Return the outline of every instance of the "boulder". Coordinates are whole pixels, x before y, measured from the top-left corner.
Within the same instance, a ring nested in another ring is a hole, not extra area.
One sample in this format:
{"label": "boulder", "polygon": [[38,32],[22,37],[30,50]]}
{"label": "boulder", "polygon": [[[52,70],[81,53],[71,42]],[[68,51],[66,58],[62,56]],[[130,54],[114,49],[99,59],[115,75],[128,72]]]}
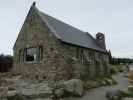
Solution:
{"label": "boulder", "polygon": [[8,85],[4,87],[0,87],[0,98],[4,98],[6,100],[27,100],[31,99],[30,100],[38,98],[48,98],[51,94],[51,90],[48,86],[47,82],[46,81],[40,82],[42,83],[38,82],[34,82],[27,80],[28,81],[22,80],[18,80],[13,83],[15,84],[12,84],[8,86]]}
{"label": "boulder", "polygon": [[123,96],[122,92],[119,90],[115,91],[108,91],[106,94],[107,99],[110,100],[121,100]]}
{"label": "boulder", "polygon": [[8,91],[8,87],[0,87],[0,98],[4,98],[6,95]]}
{"label": "boulder", "polygon": [[64,87],[63,87],[65,92],[69,93],[76,96],[82,96],[83,94],[83,90],[84,92],[82,81],[78,79],[72,79],[64,82]]}
{"label": "boulder", "polygon": [[125,98],[122,100],[133,100],[133,98]]}
{"label": "boulder", "polygon": [[17,93],[17,91],[15,90],[11,91],[8,91],[6,95],[8,97],[12,97],[16,95]]}

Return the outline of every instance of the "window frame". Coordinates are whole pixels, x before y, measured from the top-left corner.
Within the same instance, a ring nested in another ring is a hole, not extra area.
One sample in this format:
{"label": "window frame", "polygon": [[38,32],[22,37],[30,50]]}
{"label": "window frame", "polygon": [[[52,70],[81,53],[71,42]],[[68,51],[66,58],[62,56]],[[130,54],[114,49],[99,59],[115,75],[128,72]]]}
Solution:
{"label": "window frame", "polygon": [[[24,64],[33,63],[41,63],[43,60],[43,45],[39,45],[37,46],[32,46],[27,48],[23,48],[19,49],[18,54],[18,63],[26,63]],[[26,59],[27,54],[27,50],[31,48],[35,48],[36,50],[36,60],[32,61],[28,61],[26,60],[27,58]]]}
{"label": "window frame", "polygon": [[[28,47],[30,48],[26,48],[24,51],[24,62],[29,63],[37,63],[38,62],[38,58],[37,60],[38,56],[37,52],[38,50],[37,49],[39,48],[35,47]],[[36,58],[34,58],[34,61],[27,61],[27,53],[28,49],[34,49],[32,48],[36,49]],[[35,61],[35,59],[36,59],[36,60]]]}

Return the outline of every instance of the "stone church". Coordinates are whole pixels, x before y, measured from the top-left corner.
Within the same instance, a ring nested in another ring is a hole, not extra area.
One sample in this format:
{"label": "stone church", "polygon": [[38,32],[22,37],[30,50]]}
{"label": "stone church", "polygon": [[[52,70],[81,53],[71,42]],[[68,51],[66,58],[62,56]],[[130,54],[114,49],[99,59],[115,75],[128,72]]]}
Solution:
{"label": "stone church", "polygon": [[106,49],[105,42],[105,37],[103,33],[97,33],[95,38],[91,36],[88,32],[84,32],[55,18],[48,15],[42,12],[38,9],[37,8],[35,2],[32,5],[23,25],[21,30],[20,31],[17,39],[15,43],[13,48],[14,52],[14,64],[13,71],[20,74],[29,76],[33,77],[40,76],[48,79],[54,77],[58,79],[82,78],[84,79],[97,77],[104,76],[109,74],[109,62],[108,53]]}

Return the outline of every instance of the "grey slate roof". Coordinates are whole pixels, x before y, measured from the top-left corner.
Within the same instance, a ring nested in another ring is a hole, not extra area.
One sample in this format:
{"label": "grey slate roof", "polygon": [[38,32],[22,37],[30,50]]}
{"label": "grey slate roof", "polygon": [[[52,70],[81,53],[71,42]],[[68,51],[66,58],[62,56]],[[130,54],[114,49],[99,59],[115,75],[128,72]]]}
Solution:
{"label": "grey slate roof", "polygon": [[55,35],[57,38],[64,42],[79,46],[87,48],[92,49],[103,52],[106,52],[106,50],[100,47],[97,43],[95,39],[88,33],[82,31],[76,28],[61,21],[46,14],[38,10],[37,9],[38,13],[42,19],[47,25],[50,29]]}

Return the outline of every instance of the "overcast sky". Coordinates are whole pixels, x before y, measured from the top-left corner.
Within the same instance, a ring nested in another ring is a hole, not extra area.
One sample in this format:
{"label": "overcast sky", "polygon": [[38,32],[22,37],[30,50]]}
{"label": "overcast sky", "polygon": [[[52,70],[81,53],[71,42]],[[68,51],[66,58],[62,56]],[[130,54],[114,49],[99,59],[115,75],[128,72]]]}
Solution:
{"label": "overcast sky", "polygon": [[[107,49],[109,49],[112,51],[112,55],[114,56],[125,57],[133,57],[133,46],[132,48],[133,42],[132,43],[133,37],[133,0],[36,0],[36,5],[38,9],[46,13],[78,28],[86,32],[92,33],[90,34],[94,36],[98,32],[102,32],[104,33],[106,37],[106,41]],[[13,50],[12,49],[16,39],[24,21],[29,9],[32,4],[33,0],[1,0],[0,5],[0,55],[1,53],[8,54],[12,54]]]}

